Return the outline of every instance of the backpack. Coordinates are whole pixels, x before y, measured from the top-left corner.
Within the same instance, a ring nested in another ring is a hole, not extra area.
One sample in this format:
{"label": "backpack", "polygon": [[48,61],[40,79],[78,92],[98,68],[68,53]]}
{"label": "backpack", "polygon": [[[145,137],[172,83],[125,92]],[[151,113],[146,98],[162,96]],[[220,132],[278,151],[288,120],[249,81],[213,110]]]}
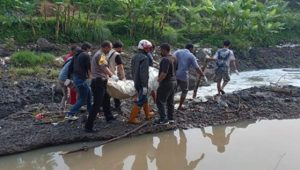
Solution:
{"label": "backpack", "polygon": [[226,49],[221,49],[223,50],[219,50],[217,53],[217,59],[216,64],[218,69],[219,68],[225,69],[229,66],[227,66],[227,62],[230,56],[230,50]]}

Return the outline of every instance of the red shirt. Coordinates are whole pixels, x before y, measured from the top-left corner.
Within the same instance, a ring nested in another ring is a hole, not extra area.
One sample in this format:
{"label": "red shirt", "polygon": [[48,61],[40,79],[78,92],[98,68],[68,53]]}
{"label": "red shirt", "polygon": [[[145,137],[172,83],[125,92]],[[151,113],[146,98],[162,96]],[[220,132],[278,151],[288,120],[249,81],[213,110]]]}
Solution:
{"label": "red shirt", "polygon": [[73,57],[74,53],[75,52],[71,52],[67,54],[64,58],[64,62],[65,62],[69,59]]}

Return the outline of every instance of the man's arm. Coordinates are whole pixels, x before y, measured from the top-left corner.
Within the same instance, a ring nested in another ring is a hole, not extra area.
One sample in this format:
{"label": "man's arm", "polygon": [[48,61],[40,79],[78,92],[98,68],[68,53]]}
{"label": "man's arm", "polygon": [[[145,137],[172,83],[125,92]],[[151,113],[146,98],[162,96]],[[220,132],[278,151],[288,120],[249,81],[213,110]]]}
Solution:
{"label": "man's arm", "polygon": [[237,70],[236,61],[237,60],[232,60],[231,63],[233,66],[235,70]]}
{"label": "man's arm", "polygon": [[115,62],[117,66],[117,71],[119,75],[118,75],[120,79],[121,80],[125,79],[125,75],[124,66],[120,55],[117,55],[115,59]]}
{"label": "man's arm", "polygon": [[90,57],[87,57],[86,59],[86,63],[87,75],[89,79],[91,76],[91,62]]}
{"label": "man's arm", "polygon": [[167,74],[163,72],[161,72],[159,76],[157,81],[160,82],[164,80],[166,78]]}
{"label": "man's arm", "polygon": [[72,77],[72,75],[74,71],[74,62],[75,58],[72,58],[71,61],[68,62],[70,62],[67,75],[68,79],[71,79]]}
{"label": "man's arm", "polygon": [[230,59],[230,65],[231,63],[234,67],[236,73],[239,74],[236,64],[236,59],[232,51],[231,50]]}
{"label": "man's arm", "polygon": [[203,72],[200,67],[197,67],[196,70],[199,75],[200,76],[204,76]]}
{"label": "man's arm", "polygon": [[120,80],[124,80],[125,78],[125,73],[124,66],[125,65],[121,64],[117,66],[117,71],[119,74],[119,76]]}
{"label": "man's arm", "polygon": [[164,58],[161,62],[160,66],[161,68],[160,67],[161,73],[159,75],[158,80],[156,81],[160,82],[164,80],[166,78],[168,70],[169,70],[170,63],[169,60],[165,59]]}
{"label": "man's arm", "polygon": [[145,59],[141,61],[139,67],[140,67],[139,71],[138,75],[139,73],[139,77],[141,81],[141,86],[144,87],[148,88],[149,74],[149,65],[148,58],[145,58]]}
{"label": "man's arm", "polygon": [[193,68],[194,68],[199,75],[200,76],[204,76],[204,75],[199,65],[198,64],[195,56],[193,56],[192,63]]}
{"label": "man's arm", "polygon": [[114,75],[110,70],[108,66],[104,66],[104,68],[105,74],[106,74],[110,77],[112,77]]}

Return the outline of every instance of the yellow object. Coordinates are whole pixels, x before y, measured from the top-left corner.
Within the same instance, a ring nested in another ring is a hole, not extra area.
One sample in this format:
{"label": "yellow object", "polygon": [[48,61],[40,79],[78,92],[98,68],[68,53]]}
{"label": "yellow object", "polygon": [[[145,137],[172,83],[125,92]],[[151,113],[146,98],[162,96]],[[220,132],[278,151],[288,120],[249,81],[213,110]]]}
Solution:
{"label": "yellow object", "polygon": [[143,108],[145,115],[146,120],[149,120],[154,117],[155,113],[154,112],[150,112],[150,107],[147,101],[145,104],[144,102]]}
{"label": "yellow object", "polygon": [[140,124],[141,122],[138,118],[138,114],[140,110],[140,109],[141,108],[136,105],[134,105],[131,112],[130,117],[128,121],[128,123],[133,124]]}
{"label": "yellow object", "polygon": [[104,52],[100,57],[98,63],[100,65],[104,65],[108,64],[107,60],[106,59],[106,55],[105,57]]}

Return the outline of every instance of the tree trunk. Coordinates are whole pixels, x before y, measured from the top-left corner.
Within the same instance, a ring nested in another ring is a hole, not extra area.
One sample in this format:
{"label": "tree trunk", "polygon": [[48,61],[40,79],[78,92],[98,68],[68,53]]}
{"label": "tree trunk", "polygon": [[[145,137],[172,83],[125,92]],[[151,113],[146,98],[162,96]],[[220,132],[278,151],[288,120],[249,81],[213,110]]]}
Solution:
{"label": "tree trunk", "polygon": [[96,26],[96,21],[100,11],[101,7],[101,5],[99,5],[99,7],[97,9],[96,14],[94,18],[93,25]]}
{"label": "tree trunk", "polygon": [[56,13],[56,26],[55,37],[57,41],[59,37],[60,27],[60,8],[58,4],[56,7],[57,8]]}
{"label": "tree trunk", "polygon": [[36,31],[33,24],[33,20],[31,14],[30,17],[30,23],[32,31],[34,37],[36,37]]}
{"label": "tree trunk", "polygon": [[44,8],[43,6],[44,10],[44,21],[46,24],[47,18],[47,11],[46,4],[46,0],[44,0],[44,5],[43,3]]}

